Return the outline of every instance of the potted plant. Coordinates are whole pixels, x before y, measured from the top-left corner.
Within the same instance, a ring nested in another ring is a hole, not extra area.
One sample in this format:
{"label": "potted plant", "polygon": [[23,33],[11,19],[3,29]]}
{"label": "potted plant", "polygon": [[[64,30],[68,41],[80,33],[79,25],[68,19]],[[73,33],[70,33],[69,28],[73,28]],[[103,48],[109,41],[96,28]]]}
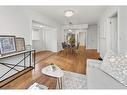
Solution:
{"label": "potted plant", "polygon": [[51,65],[51,68],[54,72],[56,69],[56,67],[54,63],[49,64]]}
{"label": "potted plant", "polygon": [[73,36],[71,36],[69,40],[69,43],[72,45],[76,44],[75,43],[75,37]]}

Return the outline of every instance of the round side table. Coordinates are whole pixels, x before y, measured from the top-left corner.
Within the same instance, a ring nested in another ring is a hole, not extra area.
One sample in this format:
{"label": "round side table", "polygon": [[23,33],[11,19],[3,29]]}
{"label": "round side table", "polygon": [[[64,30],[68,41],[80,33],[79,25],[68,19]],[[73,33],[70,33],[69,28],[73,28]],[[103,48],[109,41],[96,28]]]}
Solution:
{"label": "round side table", "polygon": [[42,73],[49,76],[54,77],[58,78],[57,79],[58,85],[60,90],[61,88],[62,90],[62,78],[64,74],[64,72],[57,66],[56,65],[54,70],[53,70],[51,65],[47,66],[42,69]]}

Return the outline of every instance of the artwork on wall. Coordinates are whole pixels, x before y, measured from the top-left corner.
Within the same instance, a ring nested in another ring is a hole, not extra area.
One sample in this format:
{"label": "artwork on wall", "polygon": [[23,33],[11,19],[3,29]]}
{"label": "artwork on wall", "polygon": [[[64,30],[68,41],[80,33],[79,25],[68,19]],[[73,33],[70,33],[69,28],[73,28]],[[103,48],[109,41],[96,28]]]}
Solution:
{"label": "artwork on wall", "polygon": [[16,52],[16,47],[15,40],[15,36],[1,35],[0,36],[0,51],[1,55],[4,54],[13,53],[11,52]]}
{"label": "artwork on wall", "polygon": [[24,38],[18,37],[16,37],[16,48],[18,52],[20,51],[24,51],[25,49],[25,42]]}

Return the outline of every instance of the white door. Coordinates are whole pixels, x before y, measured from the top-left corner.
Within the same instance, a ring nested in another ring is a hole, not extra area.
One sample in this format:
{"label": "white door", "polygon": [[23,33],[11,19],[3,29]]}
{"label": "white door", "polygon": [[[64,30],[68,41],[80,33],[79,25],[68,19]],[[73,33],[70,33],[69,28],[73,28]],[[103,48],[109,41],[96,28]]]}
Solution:
{"label": "white door", "polygon": [[44,50],[43,45],[43,32],[41,28],[39,29],[40,28],[36,29],[33,29],[32,32],[32,48],[34,49],[38,52],[39,51],[43,51]]}
{"label": "white door", "polygon": [[95,29],[89,28],[87,34],[87,48],[90,49],[97,49],[97,30]]}
{"label": "white door", "polygon": [[51,27],[45,29],[45,49],[49,51],[57,52],[57,32],[55,28],[49,28]]}
{"label": "white door", "polygon": [[45,32],[43,28],[46,26],[42,24],[41,23],[36,21],[32,21],[32,48],[36,50],[37,52],[45,50],[45,39],[44,36],[45,38],[44,33]]}
{"label": "white door", "polygon": [[86,40],[85,36],[85,32],[79,32],[79,38],[80,46],[86,46],[86,45],[85,41],[86,43],[85,39]]}
{"label": "white door", "polygon": [[118,53],[118,31],[117,26],[118,28],[117,23],[117,17],[114,17],[110,18],[110,23],[109,21],[110,25],[110,46],[111,50],[115,53]]}

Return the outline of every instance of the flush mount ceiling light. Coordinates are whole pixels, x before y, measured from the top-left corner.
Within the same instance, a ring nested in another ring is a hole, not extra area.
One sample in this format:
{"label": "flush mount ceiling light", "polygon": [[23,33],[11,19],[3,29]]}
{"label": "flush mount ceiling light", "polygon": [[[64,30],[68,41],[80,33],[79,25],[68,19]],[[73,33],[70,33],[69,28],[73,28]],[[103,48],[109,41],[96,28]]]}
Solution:
{"label": "flush mount ceiling light", "polygon": [[40,25],[39,27],[45,27],[41,25]]}
{"label": "flush mount ceiling light", "polygon": [[72,32],[72,30],[70,29],[67,31]]}
{"label": "flush mount ceiling light", "polygon": [[66,12],[64,13],[66,17],[70,17],[74,15],[74,12],[71,10],[66,10],[68,11],[64,11]]}

